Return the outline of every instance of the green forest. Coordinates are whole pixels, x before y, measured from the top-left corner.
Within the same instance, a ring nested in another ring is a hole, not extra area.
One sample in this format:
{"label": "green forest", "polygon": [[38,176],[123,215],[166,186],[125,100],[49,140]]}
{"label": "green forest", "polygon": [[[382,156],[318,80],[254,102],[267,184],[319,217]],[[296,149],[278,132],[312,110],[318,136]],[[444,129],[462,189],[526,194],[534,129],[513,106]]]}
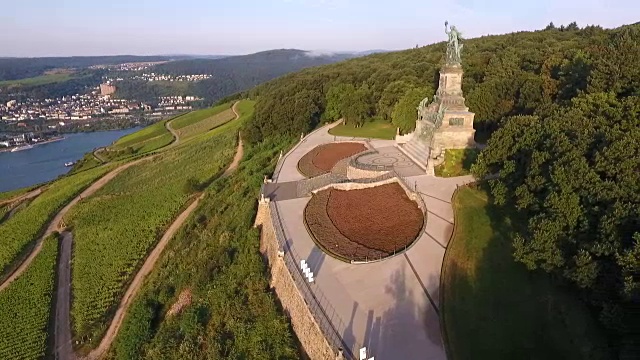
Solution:
{"label": "green forest", "polygon": [[[596,318],[607,332],[610,344],[623,357],[635,353],[640,345],[640,314],[637,310],[640,299],[640,105],[640,23],[609,30],[596,26],[581,28],[573,23],[562,27],[550,25],[544,30],[468,39],[463,50],[463,88],[470,111],[475,112],[475,126],[481,138],[488,138],[488,146],[479,156],[472,172],[479,178],[490,176],[492,202],[528,221],[513,231],[513,258],[531,271],[544,273],[588,304]],[[291,74],[257,87],[244,94],[257,99],[255,117],[243,132],[249,141],[261,142],[280,134],[298,136],[325,122],[343,118],[349,124],[360,125],[370,121],[389,121],[404,132],[410,132],[415,121],[415,107],[421,98],[431,97],[437,85],[439,67],[444,63],[445,43],[400,52],[379,54]]]}

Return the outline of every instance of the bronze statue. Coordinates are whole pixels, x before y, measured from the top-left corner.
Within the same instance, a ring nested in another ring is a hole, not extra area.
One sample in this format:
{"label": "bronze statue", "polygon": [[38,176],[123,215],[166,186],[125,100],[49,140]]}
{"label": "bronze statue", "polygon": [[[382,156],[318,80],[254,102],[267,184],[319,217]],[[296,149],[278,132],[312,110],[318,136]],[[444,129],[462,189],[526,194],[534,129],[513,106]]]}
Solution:
{"label": "bronze statue", "polygon": [[459,42],[462,40],[462,34],[452,25],[449,30],[447,28],[449,24],[448,21],[445,21],[445,32],[449,37],[446,54],[446,61],[447,65],[460,65],[461,61],[461,51],[464,45]]}

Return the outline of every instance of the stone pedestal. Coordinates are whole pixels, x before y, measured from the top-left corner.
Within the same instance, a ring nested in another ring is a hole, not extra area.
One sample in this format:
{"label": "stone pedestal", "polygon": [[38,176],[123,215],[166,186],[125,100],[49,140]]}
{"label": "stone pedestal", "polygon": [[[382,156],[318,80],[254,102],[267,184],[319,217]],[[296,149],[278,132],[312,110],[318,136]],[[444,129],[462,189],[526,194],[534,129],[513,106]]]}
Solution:
{"label": "stone pedestal", "polygon": [[460,65],[444,65],[440,71],[440,77],[438,89],[432,101],[427,105],[428,99],[424,99],[418,108],[418,119],[416,123],[416,130],[411,134],[396,137],[396,146],[429,174],[433,174],[433,160],[429,153],[436,149],[455,149],[475,147],[473,122],[475,114],[471,112],[465,104],[462,88],[462,81],[463,71]]}

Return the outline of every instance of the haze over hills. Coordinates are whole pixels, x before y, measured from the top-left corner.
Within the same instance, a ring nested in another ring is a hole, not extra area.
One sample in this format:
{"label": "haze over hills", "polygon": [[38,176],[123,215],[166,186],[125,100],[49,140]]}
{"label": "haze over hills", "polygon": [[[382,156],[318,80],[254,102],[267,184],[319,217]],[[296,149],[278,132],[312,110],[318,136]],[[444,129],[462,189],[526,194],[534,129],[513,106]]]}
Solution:
{"label": "haze over hills", "polygon": [[[53,98],[85,92],[87,87],[98,86],[103,76],[123,79],[118,81],[115,97],[153,103],[161,96],[181,96],[194,95],[210,103],[237,92],[243,91],[261,83],[305,68],[323,65],[382,51],[352,52],[310,51],[294,49],[279,49],[264,51],[247,55],[228,56],[222,55],[190,55],[186,54],[147,56],[134,56],[130,55],[110,56],[37,58],[8,58],[0,59],[0,88],[8,86],[19,87],[20,94],[34,98]],[[98,65],[112,65],[144,62],[167,62],[146,69],[143,72],[174,76],[198,74],[211,75],[208,79],[196,82],[179,82],[162,81],[150,82],[131,78],[143,71],[129,70],[114,73],[92,68]],[[67,74],[55,79],[39,81],[12,83],[6,81],[34,78],[57,72]],[[1,96],[2,101],[9,101]]]}
{"label": "haze over hills", "polygon": [[215,59],[185,59],[154,66],[153,71],[157,74],[177,75],[196,74],[208,74],[213,76],[209,79],[190,84],[186,87],[176,89],[175,84],[161,83],[153,83],[138,81],[124,81],[119,83],[117,96],[126,98],[135,97],[143,101],[153,99],[159,96],[192,94],[205,99],[209,102],[214,102],[224,97],[234,93],[246,90],[254,86],[292,72],[315,66],[325,65],[360,56],[362,53],[323,53],[294,49],[279,49],[260,52],[248,55],[232,56]]}

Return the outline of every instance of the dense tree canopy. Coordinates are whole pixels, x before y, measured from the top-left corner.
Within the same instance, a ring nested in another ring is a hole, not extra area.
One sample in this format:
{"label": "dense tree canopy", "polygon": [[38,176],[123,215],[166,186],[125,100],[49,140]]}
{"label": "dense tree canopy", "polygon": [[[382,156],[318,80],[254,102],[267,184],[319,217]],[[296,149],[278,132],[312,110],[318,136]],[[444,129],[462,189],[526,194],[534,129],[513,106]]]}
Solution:
{"label": "dense tree canopy", "polygon": [[[594,25],[582,28],[570,25],[561,29],[553,26],[544,31],[522,32],[498,36],[487,36],[465,41],[463,88],[470,110],[476,113],[476,128],[480,131],[492,132],[499,128],[503,118],[518,115],[532,115],[548,111],[553,104],[566,105],[569,100],[582,92],[614,92],[620,96],[637,95],[640,90],[640,67],[636,56],[640,51],[637,39],[640,33],[640,25],[633,25],[607,31]],[[439,69],[444,60],[445,49],[444,42],[399,52],[378,54],[326,66],[308,69],[276,79],[249,91],[250,96],[263,95],[259,101],[256,115],[259,139],[272,133],[265,128],[262,132],[261,118],[268,116],[259,102],[268,101],[285,87],[320,91],[323,95],[317,116],[332,119],[336,116],[335,104],[330,101],[329,90],[340,84],[350,84],[357,89],[366,84],[371,93],[367,107],[371,109],[371,115],[390,120],[393,109],[409,86],[437,88]],[[301,123],[295,127],[309,130],[317,123],[300,118]],[[287,132],[286,127],[268,128],[277,132]],[[404,85],[405,91],[399,90]]]}

